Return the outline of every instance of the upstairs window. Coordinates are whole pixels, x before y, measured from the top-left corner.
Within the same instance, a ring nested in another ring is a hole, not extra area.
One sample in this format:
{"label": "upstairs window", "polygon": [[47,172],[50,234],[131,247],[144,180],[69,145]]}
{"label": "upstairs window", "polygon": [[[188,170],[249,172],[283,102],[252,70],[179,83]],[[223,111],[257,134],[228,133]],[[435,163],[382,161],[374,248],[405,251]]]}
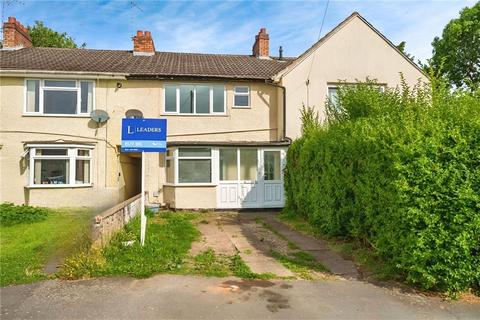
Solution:
{"label": "upstairs window", "polygon": [[26,94],[25,113],[30,114],[57,115],[88,115],[94,108],[94,81],[60,80],[48,79],[50,80],[26,79]]}
{"label": "upstairs window", "polygon": [[180,114],[225,114],[225,87],[222,85],[202,85],[182,84],[180,85],[165,85],[164,90],[165,100],[164,98],[165,113]]}
{"label": "upstairs window", "polygon": [[239,108],[249,108],[250,106],[250,90],[248,86],[237,86],[235,87],[234,88],[234,102],[233,106]]}

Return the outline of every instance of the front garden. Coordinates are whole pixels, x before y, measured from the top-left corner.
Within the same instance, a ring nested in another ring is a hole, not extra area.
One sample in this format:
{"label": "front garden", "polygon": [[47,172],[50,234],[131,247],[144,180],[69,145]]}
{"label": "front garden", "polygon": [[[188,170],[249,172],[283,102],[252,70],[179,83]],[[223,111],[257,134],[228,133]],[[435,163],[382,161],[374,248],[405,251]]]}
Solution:
{"label": "front garden", "polygon": [[0,205],[0,286],[14,284],[27,283],[52,277],[46,269],[48,264],[52,264],[55,271],[57,263],[61,263],[61,259],[84,245],[88,240],[90,224],[91,211],[86,209],[49,209],[24,206],[16,206],[12,204],[5,203]]}

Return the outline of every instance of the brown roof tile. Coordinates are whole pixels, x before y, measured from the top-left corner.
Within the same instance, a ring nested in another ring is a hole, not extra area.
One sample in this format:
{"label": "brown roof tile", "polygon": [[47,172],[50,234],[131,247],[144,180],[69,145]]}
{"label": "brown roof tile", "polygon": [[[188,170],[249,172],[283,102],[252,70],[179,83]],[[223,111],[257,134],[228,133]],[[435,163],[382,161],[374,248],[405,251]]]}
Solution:
{"label": "brown roof tile", "polygon": [[0,70],[30,70],[105,73],[124,73],[134,76],[161,77],[203,77],[249,79],[268,79],[284,68],[294,60],[291,58],[287,58],[281,61],[277,59],[260,59],[252,56],[244,55],[205,54],[189,53],[157,52],[152,56],[134,56],[131,51],[110,50],[74,49],[46,48],[25,48],[20,50],[8,51],[0,51]]}

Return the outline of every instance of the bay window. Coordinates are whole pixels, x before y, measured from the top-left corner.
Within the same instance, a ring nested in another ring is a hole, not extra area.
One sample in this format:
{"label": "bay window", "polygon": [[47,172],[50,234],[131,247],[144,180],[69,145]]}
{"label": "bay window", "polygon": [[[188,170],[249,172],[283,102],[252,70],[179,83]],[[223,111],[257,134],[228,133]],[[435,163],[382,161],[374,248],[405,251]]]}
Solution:
{"label": "bay window", "polygon": [[40,145],[36,146],[30,146],[30,177],[29,186],[59,187],[64,186],[87,186],[91,185],[91,158],[92,147],[86,146],[69,146],[47,145]]}
{"label": "bay window", "polygon": [[178,85],[164,85],[164,109],[165,113],[180,114],[195,114],[199,115],[204,114],[225,114],[225,87],[222,85],[203,85],[182,84]]}
{"label": "bay window", "polygon": [[25,114],[52,115],[88,115],[94,108],[94,82],[81,80],[51,80],[27,79],[25,84],[26,90]]}

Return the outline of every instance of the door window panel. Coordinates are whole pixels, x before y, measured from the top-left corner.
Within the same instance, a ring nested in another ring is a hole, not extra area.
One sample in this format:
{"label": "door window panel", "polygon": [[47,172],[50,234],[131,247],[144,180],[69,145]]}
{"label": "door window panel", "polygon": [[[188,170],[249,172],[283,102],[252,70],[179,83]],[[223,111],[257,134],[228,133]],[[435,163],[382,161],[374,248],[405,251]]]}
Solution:
{"label": "door window panel", "polygon": [[257,149],[240,149],[240,180],[249,180],[253,181],[257,180]]}
{"label": "door window panel", "polygon": [[264,172],[265,170],[264,176],[265,180],[271,181],[272,180],[281,180],[281,156],[280,151],[264,151]]}

